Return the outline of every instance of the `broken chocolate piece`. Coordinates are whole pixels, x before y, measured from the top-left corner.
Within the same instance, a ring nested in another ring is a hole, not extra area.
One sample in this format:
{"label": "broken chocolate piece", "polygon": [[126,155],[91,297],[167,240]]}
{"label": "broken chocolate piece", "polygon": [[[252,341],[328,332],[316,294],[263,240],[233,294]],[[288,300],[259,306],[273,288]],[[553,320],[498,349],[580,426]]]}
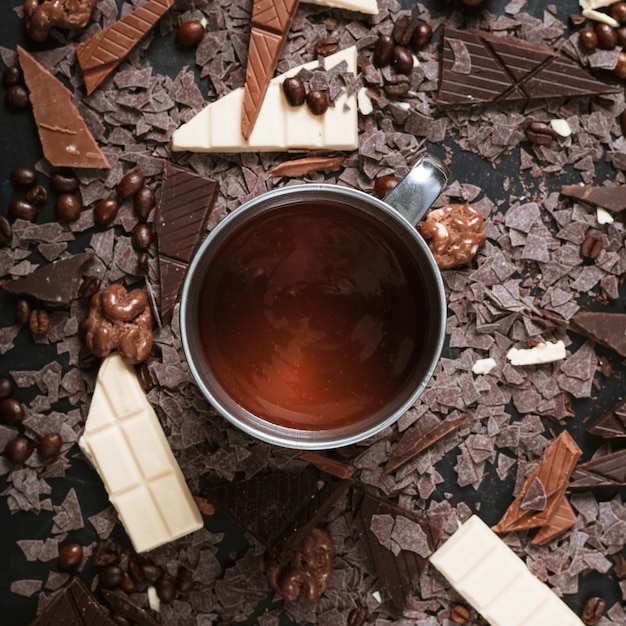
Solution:
{"label": "broken chocolate piece", "polygon": [[316,467],[320,470],[341,479],[347,479],[351,477],[354,471],[354,466],[347,464],[314,451],[302,451],[299,456],[302,460],[307,462]]}
{"label": "broken chocolate piece", "polygon": [[252,14],[252,27],[249,45],[244,92],[242,122],[241,128],[244,138],[248,139],[253,129],[263,101],[264,96],[275,69],[298,6],[300,0],[254,0]]}
{"label": "broken chocolate piece", "polygon": [[36,42],[43,42],[48,36],[50,29],[54,27],[75,30],[83,28],[89,23],[92,13],[96,7],[97,0],[76,0],[59,2],[55,0],[27,0],[24,4],[24,16],[27,35]]}
{"label": "broken chocolate piece", "polygon": [[270,170],[270,174],[274,176],[297,177],[319,171],[326,172],[339,170],[345,159],[344,155],[334,157],[307,157],[288,161],[276,166]]}
{"label": "broken chocolate piece", "polygon": [[144,4],[137,8],[129,14],[109,26],[92,38],[79,44],[76,49],[76,56],[82,71],[87,94],[89,96],[122,61],[142,38],[151,30],[170,7],[174,4],[174,0],[149,0]]}
{"label": "broken chocolate piece", "polygon": [[567,328],[600,344],[613,350],[622,356],[626,358],[626,314],[602,312],[578,312],[571,319]]}
{"label": "broken chocolate piece", "polygon": [[115,614],[130,621],[140,626],[159,626],[160,622],[154,619],[146,610],[139,606],[124,592],[120,590],[111,590],[101,587],[101,592],[103,597],[113,610]]}
{"label": "broken chocolate piece", "polygon": [[604,187],[584,185],[562,185],[560,191],[561,195],[580,200],[597,207],[616,212],[626,210],[626,185],[611,187]]}
{"label": "broken chocolate piece", "polygon": [[530,99],[583,96],[616,93],[620,88],[603,83],[589,74],[575,61],[559,54],[547,47],[510,36],[499,36],[476,30],[459,30],[445,27],[443,34],[440,73],[440,83],[437,101],[438,106],[471,106],[499,102],[525,101]]}
{"label": "broken chocolate piece", "polygon": [[92,253],[79,253],[71,257],[57,261],[34,270],[31,274],[18,279],[3,282],[1,286],[9,293],[32,297],[46,303],[58,305],[67,304],[78,297],[78,292],[81,285],[84,272],[93,257]]}
{"label": "broken chocolate piece", "polygon": [[570,488],[579,488],[602,487],[608,486],[613,487],[617,487],[626,486],[626,448],[612,453],[596,457],[587,462],[577,466],[572,475],[572,479],[569,485]]}
{"label": "broken chocolate piece", "polygon": [[533,538],[532,543],[536,545],[544,545],[564,532],[572,528],[576,520],[576,515],[565,495],[560,498],[560,499],[548,523],[540,528]]}
{"label": "broken chocolate piece", "polygon": [[626,397],[615,406],[607,411],[597,420],[586,429],[588,433],[605,438],[626,437]]}
{"label": "broken chocolate piece", "polygon": [[29,93],[34,116],[45,157],[53,166],[60,167],[93,168],[110,168],[109,164],[86,125],[80,113],[72,101],[73,94],[54,76],[34,59],[26,50],[19,46],[17,48],[20,64]]}

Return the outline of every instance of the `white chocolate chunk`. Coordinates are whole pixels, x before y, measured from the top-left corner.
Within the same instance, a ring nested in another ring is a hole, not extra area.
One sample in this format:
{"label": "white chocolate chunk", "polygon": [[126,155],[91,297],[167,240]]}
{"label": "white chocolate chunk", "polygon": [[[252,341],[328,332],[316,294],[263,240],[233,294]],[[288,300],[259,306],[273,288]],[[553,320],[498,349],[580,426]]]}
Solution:
{"label": "white chocolate chunk", "polygon": [[550,121],[550,125],[553,131],[559,136],[563,138],[566,138],[572,135],[572,130],[566,119],[557,118]]}
{"label": "white chocolate chunk", "polygon": [[613,28],[619,28],[620,23],[609,15],[600,11],[592,9],[584,9],[581,14],[588,19],[609,25]]}
{"label": "white chocolate chunk", "polygon": [[95,467],[104,483],[112,503],[137,552],[150,550],[197,530],[203,526],[203,521],[155,413],[147,399],[133,368],[124,362],[116,352],[102,361],[83,434],[78,445]]}
{"label": "white chocolate chunk", "polygon": [[371,114],[374,111],[372,102],[367,92],[367,87],[362,87],[357,93],[357,103],[359,111],[361,114],[366,116]]}
{"label": "white chocolate chunk", "polygon": [[596,9],[609,6],[615,3],[616,0],[579,0],[579,4],[581,9],[585,10],[590,9]]}
{"label": "white chocolate chunk", "polygon": [[506,354],[506,358],[515,366],[535,365],[549,363],[566,358],[565,344],[561,339],[556,342],[542,342],[532,348],[524,349],[511,348]]}
{"label": "white chocolate chunk", "polygon": [[533,575],[523,561],[475,514],[467,521],[430,557],[430,561],[445,577],[459,594],[467,601],[493,626],[583,626],[583,622],[552,590]]}
{"label": "white chocolate chunk", "polygon": [[613,216],[605,209],[601,207],[596,207],[596,219],[599,225],[603,225],[610,224],[614,222]]}
{"label": "white chocolate chunk", "polygon": [[[302,68],[313,69],[318,67],[318,60],[292,68],[287,72],[271,80],[253,130],[247,141],[240,132],[244,90],[239,88],[211,103],[190,120],[175,131],[172,136],[172,147],[173,151],[213,152],[280,151],[295,149],[316,149],[353,150],[358,147],[358,117],[356,95],[341,94],[323,115],[317,116],[312,114],[307,106],[292,107],[287,103],[282,90],[282,84],[285,79],[296,75]],[[325,66],[328,70],[343,61],[347,61],[347,71],[356,74],[357,49],[353,46],[325,58]]]}
{"label": "white chocolate chunk", "polygon": [[334,8],[338,8],[374,15],[378,14],[378,9],[377,0],[303,0],[303,2]]}
{"label": "white chocolate chunk", "polygon": [[490,358],[479,359],[473,364],[472,368],[472,372],[477,375],[485,375],[491,372],[495,368],[497,364],[494,358],[488,357]]}

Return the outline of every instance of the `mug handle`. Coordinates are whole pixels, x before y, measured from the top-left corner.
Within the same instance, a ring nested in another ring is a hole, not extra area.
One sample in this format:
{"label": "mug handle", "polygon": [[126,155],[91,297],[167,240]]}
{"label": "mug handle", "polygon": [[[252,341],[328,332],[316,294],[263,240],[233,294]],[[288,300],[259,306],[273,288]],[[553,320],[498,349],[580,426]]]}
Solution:
{"label": "mug handle", "polygon": [[424,154],[402,180],[384,197],[384,201],[392,207],[412,224],[416,225],[422,218],[449,182],[451,178],[451,173],[445,164],[439,159],[429,154]]}

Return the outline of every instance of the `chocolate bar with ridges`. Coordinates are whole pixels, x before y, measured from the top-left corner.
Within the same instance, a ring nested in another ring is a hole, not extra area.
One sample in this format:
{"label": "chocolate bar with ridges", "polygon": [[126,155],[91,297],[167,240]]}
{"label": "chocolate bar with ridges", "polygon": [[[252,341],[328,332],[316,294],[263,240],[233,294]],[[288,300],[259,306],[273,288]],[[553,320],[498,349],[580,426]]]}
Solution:
{"label": "chocolate bar with ridges", "polygon": [[606,187],[582,185],[562,185],[560,192],[562,195],[583,201],[594,206],[603,208],[609,211],[617,212],[626,210],[626,185],[622,185],[614,187]]}
{"label": "chocolate bar with ridges", "polygon": [[583,311],[575,314],[570,320],[568,329],[584,336],[604,346],[613,350],[623,357],[626,357],[626,314],[620,313],[598,312],[587,312]]}
{"label": "chocolate bar with ridges", "polygon": [[605,438],[626,437],[626,398],[624,398],[613,407],[607,411],[597,420],[585,429],[588,433]]}
{"label": "chocolate bar with ridges", "polygon": [[580,464],[573,472],[572,479],[569,485],[570,488],[605,487],[615,487],[626,486],[626,448],[612,453],[596,457],[585,463]]}

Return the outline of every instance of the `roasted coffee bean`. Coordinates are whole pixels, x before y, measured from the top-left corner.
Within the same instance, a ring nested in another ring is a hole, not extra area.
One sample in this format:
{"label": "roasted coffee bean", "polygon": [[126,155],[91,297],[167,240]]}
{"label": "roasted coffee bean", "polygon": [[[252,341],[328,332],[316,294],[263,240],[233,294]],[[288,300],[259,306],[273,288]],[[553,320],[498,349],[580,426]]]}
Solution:
{"label": "roasted coffee bean", "polygon": [[133,195],[144,186],[145,178],[143,174],[136,170],[133,170],[125,174],[117,186],[116,190],[119,197],[125,199]]}
{"label": "roasted coffee bean", "polygon": [[626,24],[626,2],[618,2],[612,5],[609,10],[609,14],[617,21],[622,25]]}
{"label": "roasted coffee bean", "polygon": [[624,136],[626,136],[626,110],[621,113],[620,118],[620,125],[621,131]]}
{"label": "roasted coffee bean", "polygon": [[21,69],[16,66],[9,66],[4,70],[2,79],[3,85],[6,88],[22,83],[23,79],[23,75]]}
{"label": "roasted coffee bean", "polygon": [[617,44],[617,34],[614,28],[604,23],[597,23],[594,29],[598,39],[598,43],[599,47],[606,50],[613,50]]}
{"label": "roasted coffee bean", "polygon": [[315,45],[315,51],[316,55],[325,57],[335,53],[339,50],[339,44],[338,40],[334,37],[328,36],[317,41]]}
{"label": "roasted coffee bean", "polygon": [[41,438],[37,445],[37,449],[41,457],[48,459],[57,455],[61,448],[63,442],[60,433],[48,433]]}
{"label": "roasted coffee bean", "polygon": [[121,554],[121,546],[113,540],[109,540],[103,541],[99,543],[92,557],[93,563],[96,568],[102,568],[109,565],[117,563],[119,561]]}
{"label": "roasted coffee bean", "polygon": [[614,75],[618,78],[622,80],[626,80],[626,52],[620,51],[618,55],[618,59],[616,65],[612,71]]}
{"label": "roasted coffee bean", "polygon": [[465,606],[461,605],[456,605],[452,607],[450,616],[452,621],[457,624],[466,624],[469,618],[469,610]]}
{"label": "roasted coffee bean", "polygon": [[28,323],[30,316],[32,310],[29,302],[24,298],[17,298],[15,305],[15,319],[18,324],[24,324]]}
{"label": "roasted coffee bean", "polygon": [[150,255],[146,252],[141,252],[137,257],[137,268],[138,272],[144,274],[148,272],[149,267]]}
{"label": "roasted coffee bean", "polygon": [[363,626],[367,621],[368,617],[368,613],[366,609],[362,607],[357,607],[352,609],[348,615],[347,622],[346,626]]}
{"label": "roasted coffee bean", "polygon": [[146,561],[141,566],[141,570],[144,577],[147,582],[154,584],[164,576],[164,572],[163,568],[150,561]]}
{"label": "roasted coffee bean", "polygon": [[318,116],[322,115],[327,111],[329,104],[326,94],[320,90],[310,90],[306,97],[306,102],[309,109],[314,115]]}
{"label": "roasted coffee bean", "polygon": [[587,259],[596,259],[600,253],[603,247],[603,242],[601,237],[595,234],[591,234],[585,238],[581,245],[580,251],[582,258]]}
{"label": "roasted coffee bean", "polygon": [[432,28],[429,24],[424,22],[420,22],[416,27],[413,33],[411,40],[412,45],[416,48],[419,49],[427,45],[431,41],[433,33]]}
{"label": "roasted coffee bean", "polygon": [[384,175],[377,179],[374,186],[373,193],[376,197],[382,199],[400,182],[400,178],[396,176],[392,175]]}
{"label": "roasted coffee bean", "polygon": [[75,193],[79,188],[79,182],[78,178],[72,175],[59,172],[52,174],[50,180],[51,187],[54,192],[58,194],[69,193]]}
{"label": "roasted coffee bean", "polygon": [[587,626],[595,626],[602,618],[606,609],[606,601],[601,597],[595,596],[589,598],[585,603],[582,609],[581,616],[583,623]]}
{"label": "roasted coffee bean", "polygon": [[409,44],[412,38],[413,33],[415,29],[415,22],[411,14],[403,14],[397,19],[392,32],[392,37],[396,44],[399,45],[405,46]]}
{"label": "roasted coffee bean", "polygon": [[185,593],[193,587],[194,583],[192,572],[183,566],[179,566],[176,577],[175,582],[175,586],[181,593]]}
{"label": "roasted coffee bean", "polygon": [[26,88],[20,85],[13,85],[8,87],[5,93],[5,103],[11,108],[19,110],[27,108],[30,103],[29,96]]}
{"label": "roasted coffee bean", "polygon": [[525,131],[528,140],[536,144],[543,145],[549,145],[555,140],[556,135],[551,126],[542,122],[532,122]]}
{"label": "roasted coffee bean", "polygon": [[37,206],[38,206],[46,202],[48,195],[46,188],[41,185],[35,185],[28,190],[25,195],[25,200]]}
{"label": "roasted coffee bean", "polygon": [[290,106],[302,106],[306,100],[306,91],[303,81],[298,77],[292,77],[284,80],[282,84],[283,92],[287,101]]}
{"label": "roasted coffee bean", "polygon": [[175,599],[177,590],[175,585],[173,581],[169,578],[163,578],[158,581],[155,584],[156,591],[159,598],[164,602],[170,602]]}
{"label": "roasted coffee bean", "polygon": [[50,327],[50,320],[48,312],[42,309],[36,309],[31,311],[29,318],[29,326],[32,333],[36,335],[45,335],[48,331]]}
{"label": "roasted coffee bean", "polygon": [[22,423],[25,417],[25,410],[23,404],[18,400],[12,397],[4,397],[0,402],[0,415],[5,423],[17,426]]}
{"label": "roasted coffee bean", "polygon": [[85,276],[82,281],[78,291],[78,297],[84,299],[89,299],[96,293],[100,290],[101,281],[98,277],[92,276]]}
{"label": "roasted coffee bean", "polygon": [[136,582],[131,577],[128,572],[124,572],[124,576],[122,581],[119,585],[121,589],[127,593],[132,593],[136,590],[137,586]]}
{"label": "roasted coffee bean", "polygon": [[116,198],[111,197],[100,200],[96,204],[93,211],[93,215],[95,223],[101,225],[107,225],[113,222],[117,216],[119,209],[119,204]]}
{"label": "roasted coffee bean", "polygon": [[9,203],[9,214],[12,219],[21,219],[33,222],[37,217],[38,211],[36,206],[24,199],[16,198]]}
{"label": "roasted coffee bean", "polygon": [[148,367],[146,363],[142,363],[141,365],[136,368],[138,377],[145,392],[147,392],[154,388],[155,384],[153,380]]}
{"label": "roasted coffee bean", "polygon": [[128,563],[128,572],[131,577],[137,584],[141,584],[145,582],[145,578],[142,571],[140,563],[138,562],[136,558],[131,558]]}
{"label": "roasted coffee bean", "polygon": [[410,74],[414,65],[414,60],[410,51],[405,47],[398,45],[393,48],[392,55],[392,67],[398,72],[402,74]]}
{"label": "roasted coffee bean", "polygon": [[72,570],[77,568],[82,562],[84,553],[81,545],[77,543],[71,543],[62,547],[59,552],[58,559],[58,564],[61,569],[66,570]]}
{"label": "roasted coffee bean", "polygon": [[177,28],[175,38],[176,44],[182,47],[192,47],[198,45],[203,39],[205,32],[205,28],[201,21],[195,20],[190,20],[182,24]]}
{"label": "roasted coffee bean", "polygon": [[379,35],[374,47],[374,50],[372,60],[373,64],[377,67],[383,67],[391,64],[392,54],[395,44],[393,38],[389,35]]}
{"label": "roasted coffee bean", "polygon": [[409,78],[405,75],[400,74],[393,76],[385,82],[384,86],[384,90],[388,95],[397,96],[405,94],[409,91],[410,87],[410,83]]}
{"label": "roasted coffee bean", "polygon": [[131,236],[131,242],[136,251],[142,252],[147,251],[150,247],[153,241],[153,232],[151,227],[144,223],[139,223],[133,228]]}
{"label": "roasted coffee bean", "polygon": [[29,440],[24,437],[18,436],[8,441],[4,449],[4,454],[8,460],[14,464],[22,464],[30,457],[33,451],[33,448]]}
{"label": "roasted coffee bean", "polygon": [[620,26],[620,27],[616,29],[617,41],[617,45],[624,49],[626,49],[626,26]]}
{"label": "roasted coffee bean", "polygon": [[35,185],[37,180],[37,175],[34,169],[26,167],[18,167],[11,170],[10,177],[11,182],[16,186],[26,188]]}
{"label": "roasted coffee bean", "polygon": [[13,383],[10,378],[3,377],[5,378],[0,378],[0,400],[3,400],[12,396],[14,392],[14,387]]}
{"label": "roasted coffee bean", "polygon": [[0,215],[0,244],[7,244],[11,241],[12,237],[12,228],[10,223],[5,216]]}
{"label": "roasted coffee bean", "polygon": [[144,186],[136,193],[133,206],[136,217],[144,222],[147,220],[150,213],[155,205],[155,193],[148,187]]}
{"label": "roasted coffee bean", "polygon": [[81,212],[81,204],[78,198],[74,194],[68,193],[64,193],[57,198],[55,204],[55,210],[58,219],[64,222],[71,223],[76,221],[80,218]]}
{"label": "roasted coffee bean", "polygon": [[98,573],[99,583],[102,588],[115,588],[120,586],[124,578],[124,571],[116,564],[109,564],[100,569]]}
{"label": "roasted coffee bean", "polygon": [[613,567],[615,575],[619,580],[626,580],[626,557],[620,553],[618,553],[613,556]]}

